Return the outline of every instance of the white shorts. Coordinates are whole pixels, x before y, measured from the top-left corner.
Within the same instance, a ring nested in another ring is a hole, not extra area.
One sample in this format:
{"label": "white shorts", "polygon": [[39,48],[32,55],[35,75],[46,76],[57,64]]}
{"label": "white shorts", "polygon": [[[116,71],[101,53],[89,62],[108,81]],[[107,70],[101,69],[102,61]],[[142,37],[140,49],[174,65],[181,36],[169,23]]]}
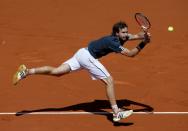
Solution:
{"label": "white shorts", "polygon": [[65,62],[64,63],[64,64],[68,64],[73,72],[74,71],[81,69],[85,69],[88,70],[93,80],[99,79],[103,79],[109,77],[110,75],[106,69],[98,60],[99,59],[95,59],[89,52],[87,48],[82,48],[78,50],[74,55],[74,56]]}

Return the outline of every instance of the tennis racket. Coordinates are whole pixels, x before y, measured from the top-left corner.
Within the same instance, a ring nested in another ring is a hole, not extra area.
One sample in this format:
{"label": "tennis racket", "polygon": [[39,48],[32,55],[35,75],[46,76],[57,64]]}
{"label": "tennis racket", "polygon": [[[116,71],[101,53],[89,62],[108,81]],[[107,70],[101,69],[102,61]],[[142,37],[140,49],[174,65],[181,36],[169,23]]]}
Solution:
{"label": "tennis racket", "polygon": [[151,24],[148,18],[141,13],[135,13],[135,18],[136,22],[140,25],[138,26],[141,26],[142,30],[145,32],[149,31],[148,30],[151,26]]}

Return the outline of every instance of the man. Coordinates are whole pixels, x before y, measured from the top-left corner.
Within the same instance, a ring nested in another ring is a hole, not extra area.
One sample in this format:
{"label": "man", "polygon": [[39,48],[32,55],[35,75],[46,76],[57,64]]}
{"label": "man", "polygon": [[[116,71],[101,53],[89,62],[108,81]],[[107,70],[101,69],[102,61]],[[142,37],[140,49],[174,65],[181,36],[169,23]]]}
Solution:
{"label": "man", "polygon": [[[97,40],[93,41],[89,43],[88,47],[79,49],[74,55],[74,56],[62,64],[58,67],[45,66],[41,67],[28,69],[25,65],[21,65],[16,73],[13,78],[13,82],[15,85],[21,80],[29,75],[40,74],[59,76],[81,69],[86,69],[90,73],[93,80],[99,79],[100,80],[106,85],[106,91],[107,97],[111,105],[111,106],[113,113],[113,121],[118,121],[129,116],[133,113],[133,110],[123,111],[119,109],[115,99],[114,86],[113,78],[111,76],[104,66],[100,63],[98,59],[110,53],[115,52],[129,57],[133,57],[137,55],[150,41],[150,34],[145,32],[141,32],[135,35],[128,33],[128,27],[126,23],[120,21],[113,26],[111,35],[103,37]],[[123,47],[124,43],[130,40],[143,40],[136,47],[131,50],[128,49]]]}

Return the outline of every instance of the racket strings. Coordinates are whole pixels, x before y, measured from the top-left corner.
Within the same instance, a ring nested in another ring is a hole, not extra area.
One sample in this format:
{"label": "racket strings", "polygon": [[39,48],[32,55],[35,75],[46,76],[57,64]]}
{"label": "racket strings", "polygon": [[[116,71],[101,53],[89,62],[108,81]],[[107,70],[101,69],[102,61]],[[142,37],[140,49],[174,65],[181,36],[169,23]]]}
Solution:
{"label": "racket strings", "polygon": [[140,26],[143,26],[147,28],[150,28],[150,24],[148,20],[147,21],[147,17],[146,19],[145,17],[140,15],[136,15],[136,17],[135,17]]}

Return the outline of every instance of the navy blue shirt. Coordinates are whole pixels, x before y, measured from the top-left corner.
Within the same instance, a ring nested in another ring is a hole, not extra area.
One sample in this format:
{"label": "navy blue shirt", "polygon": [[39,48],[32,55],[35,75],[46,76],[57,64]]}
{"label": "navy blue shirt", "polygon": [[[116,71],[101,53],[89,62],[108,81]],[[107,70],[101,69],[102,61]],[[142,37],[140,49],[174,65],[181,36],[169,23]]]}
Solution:
{"label": "navy blue shirt", "polygon": [[88,46],[88,49],[90,53],[93,57],[97,59],[100,58],[101,58],[101,57],[113,52],[120,53],[124,48],[122,47],[126,41],[124,41],[120,40],[117,36],[112,36],[112,35],[110,36],[106,36],[94,41],[90,42]]}

